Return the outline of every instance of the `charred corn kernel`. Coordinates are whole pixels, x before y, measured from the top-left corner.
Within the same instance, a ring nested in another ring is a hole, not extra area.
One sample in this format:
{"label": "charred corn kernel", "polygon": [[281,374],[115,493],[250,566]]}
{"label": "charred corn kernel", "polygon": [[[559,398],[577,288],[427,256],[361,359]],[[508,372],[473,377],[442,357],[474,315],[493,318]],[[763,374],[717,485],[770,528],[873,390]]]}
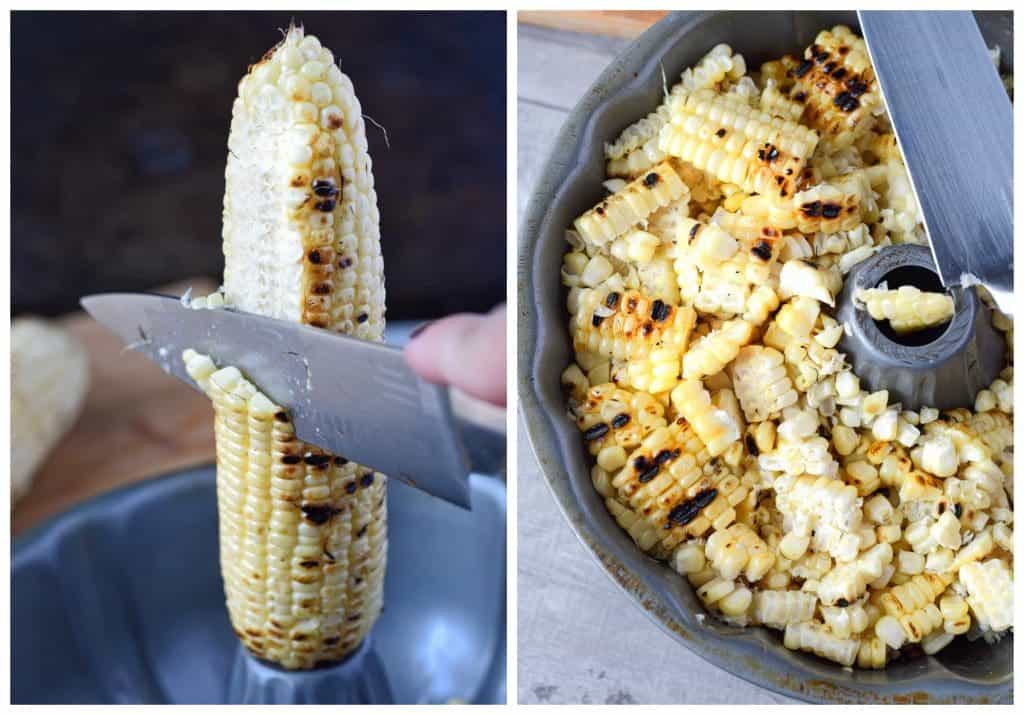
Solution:
{"label": "charred corn kernel", "polygon": [[710,90],[704,89],[680,93],[670,104],[670,122],[662,128],[659,137],[659,147],[668,154],[678,157],[724,182],[739,185],[746,193],[771,193],[782,196],[795,194],[796,181],[817,143],[817,134],[798,124],[780,119]]}
{"label": "charred corn kernel", "polygon": [[[586,392],[584,398],[573,410],[577,424],[591,453],[597,455],[610,446],[616,446],[632,452],[653,430],[666,426],[664,407],[657,399],[648,393],[628,390],[611,383],[605,383],[591,388]],[[610,471],[616,471],[619,467],[604,467]],[[615,459],[610,452],[605,459]]]}
{"label": "charred corn kernel", "polygon": [[835,636],[823,625],[810,622],[788,624],[785,629],[784,644],[786,648],[811,652],[819,656],[846,666],[851,666],[856,659],[860,645],[860,641],[856,639],[845,639]]}
{"label": "charred corn kernel", "polygon": [[671,401],[676,410],[690,423],[713,457],[721,454],[740,437],[739,425],[735,424],[725,411],[716,408],[712,405],[709,393],[704,389],[698,380],[684,379],[678,383],[671,393]]}
{"label": "charred corn kernel", "polygon": [[885,289],[875,288],[858,290],[855,297],[876,321],[887,320],[895,332],[904,333],[916,331],[948,322],[954,314],[954,305],[952,297],[945,293],[924,292],[913,286],[905,285],[895,289]]}
{"label": "charred corn kernel", "polygon": [[788,624],[803,623],[809,621],[813,618],[817,604],[817,599],[814,594],[800,591],[782,590],[758,590],[753,593],[751,616],[753,623],[768,625],[774,628],[784,629]]}
{"label": "charred corn kernel", "polygon": [[726,579],[733,580],[742,575],[749,582],[759,581],[775,563],[775,556],[762,539],[746,525],[734,524],[726,529],[716,531],[707,539],[706,556],[712,567]]}
{"label": "charred corn kernel", "polygon": [[653,167],[650,171],[626,185],[623,189],[609,196],[574,221],[575,229],[585,241],[596,246],[603,246],[628,230],[631,226],[648,218],[654,211],[688,195],[688,189],[669,162],[665,162]]}
{"label": "charred corn kernel", "polygon": [[683,378],[688,380],[718,373],[737,356],[741,348],[751,339],[753,332],[753,325],[741,319],[727,321],[719,328],[693,342],[682,358]]}
{"label": "charred corn kernel", "polygon": [[1012,571],[1004,559],[991,559],[980,563],[976,562],[965,564],[959,571],[959,579],[967,593],[966,599],[978,624],[982,629],[997,633],[1007,630],[1013,625],[1013,584]]}
{"label": "charred corn kernel", "polygon": [[821,134],[823,147],[832,149],[849,146],[874,126],[874,112],[882,106],[864,40],[853,35],[846,27],[838,26],[818,33],[814,43],[805,50],[804,59],[794,70],[796,83],[791,92],[791,98],[804,104],[803,120]]}
{"label": "charred corn kernel", "polygon": [[78,417],[88,391],[90,376],[88,355],[77,339],[59,325],[35,318],[18,318],[12,321],[10,336],[11,354],[10,393],[11,445],[11,499],[14,503],[29,490],[33,475]]}
{"label": "charred corn kernel", "polygon": [[[384,324],[384,285],[379,236],[379,216],[361,109],[349,79],[334,65],[333,55],[299,28],[291,27],[280,44],[249,71],[233,107],[225,183],[223,234],[225,300],[237,309],[346,333],[365,340],[382,340]],[[187,351],[189,372],[215,403],[221,560],[229,613],[237,634],[251,652],[288,668],[310,668],[345,657],[358,646],[381,612],[386,544],[385,477],[297,440],[289,417],[231,366],[214,372],[212,362]]]}

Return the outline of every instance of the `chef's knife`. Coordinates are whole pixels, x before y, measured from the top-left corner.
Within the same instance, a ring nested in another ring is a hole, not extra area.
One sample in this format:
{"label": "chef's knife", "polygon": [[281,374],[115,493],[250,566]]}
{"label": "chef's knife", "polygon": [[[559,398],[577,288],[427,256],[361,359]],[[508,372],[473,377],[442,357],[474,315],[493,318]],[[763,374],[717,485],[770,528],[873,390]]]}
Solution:
{"label": "chef's knife", "polygon": [[860,26],[923,214],[939,276],[945,286],[981,284],[988,288],[1002,313],[1013,315],[1013,242],[1012,107],[971,11],[859,11]]}
{"label": "chef's knife", "polygon": [[111,293],[82,298],[83,308],[131,347],[156,361],[164,371],[199,389],[186,372],[181,353],[188,347],[211,357],[219,366],[235,365],[272,400],[288,410],[300,439],[375,469],[464,508],[469,508],[469,471],[491,473],[504,471],[505,441],[503,421],[487,420],[464,399],[455,399],[446,388],[421,380],[407,365],[400,349],[380,343],[364,341],[319,329],[226,308],[195,310],[179,298],[143,293]]}

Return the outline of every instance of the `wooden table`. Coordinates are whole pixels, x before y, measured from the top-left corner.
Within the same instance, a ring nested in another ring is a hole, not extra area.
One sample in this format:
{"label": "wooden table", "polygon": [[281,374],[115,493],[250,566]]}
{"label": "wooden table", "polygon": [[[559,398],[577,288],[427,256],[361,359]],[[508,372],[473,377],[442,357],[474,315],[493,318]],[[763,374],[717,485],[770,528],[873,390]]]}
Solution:
{"label": "wooden table", "polygon": [[[792,701],[757,687],[708,664],[661,631],[612,583],[570,530],[541,476],[521,423],[518,450],[518,696],[520,703],[783,703]],[[545,158],[570,109],[617,52],[628,44],[628,38],[578,34],[520,23],[518,37],[518,209],[521,216]],[[597,13],[568,20],[571,27],[602,27],[609,13]],[[652,19],[648,17],[628,24],[631,35]],[[565,27],[567,23],[558,17],[544,17],[545,24]]]}
{"label": "wooden table", "polygon": [[[68,435],[62,439],[34,477],[30,491],[16,504],[11,514],[11,531],[15,535],[43,520],[102,492],[180,469],[214,462],[213,414],[209,399],[164,372],[153,362],[139,354],[125,350],[121,341],[84,313],[75,313],[57,321],[83,343],[90,356],[90,388],[81,414]],[[195,295],[210,293],[217,287],[211,279],[199,278],[159,290],[164,293],[180,294],[190,285]]]}

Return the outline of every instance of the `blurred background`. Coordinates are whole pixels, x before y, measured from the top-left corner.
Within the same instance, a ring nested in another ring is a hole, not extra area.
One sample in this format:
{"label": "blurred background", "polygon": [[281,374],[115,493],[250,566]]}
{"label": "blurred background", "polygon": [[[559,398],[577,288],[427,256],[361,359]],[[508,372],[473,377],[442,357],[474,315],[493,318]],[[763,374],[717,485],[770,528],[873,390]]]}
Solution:
{"label": "blurred background", "polygon": [[353,81],[364,113],[388,130],[389,149],[381,131],[366,121],[381,214],[389,320],[421,319],[459,310],[484,311],[505,298],[506,34],[504,13],[322,12],[129,13],[15,12],[12,16],[12,313],[58,314],[76,309],[80,295],[101,291],[145,289],[202,275],[218,282],[223,266],[220,235],[223,180],[231,105],[246,68],[277,43],[292,17],[331,49]]}

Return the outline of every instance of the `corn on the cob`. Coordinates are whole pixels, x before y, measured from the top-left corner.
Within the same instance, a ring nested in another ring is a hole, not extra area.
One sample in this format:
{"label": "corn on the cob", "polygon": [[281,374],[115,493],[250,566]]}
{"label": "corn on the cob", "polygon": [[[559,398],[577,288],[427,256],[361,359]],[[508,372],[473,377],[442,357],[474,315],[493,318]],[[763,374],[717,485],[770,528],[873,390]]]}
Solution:
{"label": "corn on the cob", "polygon": [[862,596],[866,591],[869,584],[879,578],[885,569],[893,560],[893,549],[887,542],[873,546],[864,552],[855,560],[849,563],[839,565],[823,576],[816,592],[823,605],[848,605]]}
{"label": "corn on the cob", "polygon": [[805,104],[803,119],[821,134],[823,146],[830,149],[848,146],[874,126],[874,112],[881,107],[874,74],[864,41],[844,26],[836,26],[830,31],[826,30],[819,33],[814,43],[805,50],[804,59],[793,71],[796,82],[790,98]]}
{"label": "corn on the cob", "polygon": [[84,348],[71,334],[61,327],[36,318],[18,318],[12,322],[10,335],[11,353],[11,498],[12,504],[28,491],[33,475],[53,448],[71,427],[79,415],[89,387],[89,360]]}
{"label": "corn on the cob", "polygon": [[662,128],[658,145],[662,151],[686,161],[724,182],[736,184],[748,193],[760,193],[783,197],[792,196],[797,190],[797,179],[815,148],[818,138],[814,132],[798,124],[775,117],[713,91],[707,89],[680,93],[670,104],[671,122]]}
{"label": "corn on the cob", "polygon": [[722,371],[738,354],[741,348],[749,342],[753,334],[753,325],[741,319],[735,319],[725,323],[720,327],[693,342],[683,357],[683,377],[688,380],[715,374]]}
{"label": "corn on the cob", "polygon": [[884,668],[887,662],[888,656],[886,643],[881,639],[873,635],[869,635],[861,638],[857,658],[857,665],[862,668],[869,669],[879,669]]}
{"label": "corn on the cob", "polygon": [[894,331],[898,333],[904,333],[916,331],[948,322],[953,317],[954,305],[952,297],[944,293],[925,292],[913,286],[905,285],[895,289],[874,288],[858,290],[855,298],[861,303],[875,321],[887,320]]}
{"label": "corn on the cob", "polygon": [[[329,50],[300,28],[290,27],[284,39],[243,77],[233,108],[224,203],[225,300],[239,309],[345,333],[367,340],[382,340],[384,324],[384,284],[379,237],[379,219],[362,114],[350,80],[339,71]],[[218,370],[210,360],[189,351],[185,354],[190,373],[213,400],[216,422],[221,560],[229,613],[236,633],[250,652],[291,669],[305,669],[343,658],[359,645],[380,614],[387,543],[385,477],[297,440],[289,416],[229,365]]]}
{"label": "corn on the cob", "polygon": [[598,247],[602,247],[634,225],[648,218],[654,211],[688,195],[688,189],[669,162],[663,162],[628,184],[621,190],[607,197],[574,221],[575,229],[585,241]]}
{"label": "corn on the cob", "polygon": [[723,530],[716,531],[708,538],[706,546],[706,556],[712,567],[725,578],[731,580],[743,575],[748,582],[755,582],[760,580],[775,563],[775,555],[760,537],[746,525],[737,523]]}
{"label": "corn on the cob", "polygon": [[855,172],[848,175],[835,177],[829,181],[798,192],[788,198],[762,194],[746,197],[739,208],[743,214],[781,231],[794,229],[805,234],[832,233],[854,229],[877,211],[868,177],[862,172]]}

